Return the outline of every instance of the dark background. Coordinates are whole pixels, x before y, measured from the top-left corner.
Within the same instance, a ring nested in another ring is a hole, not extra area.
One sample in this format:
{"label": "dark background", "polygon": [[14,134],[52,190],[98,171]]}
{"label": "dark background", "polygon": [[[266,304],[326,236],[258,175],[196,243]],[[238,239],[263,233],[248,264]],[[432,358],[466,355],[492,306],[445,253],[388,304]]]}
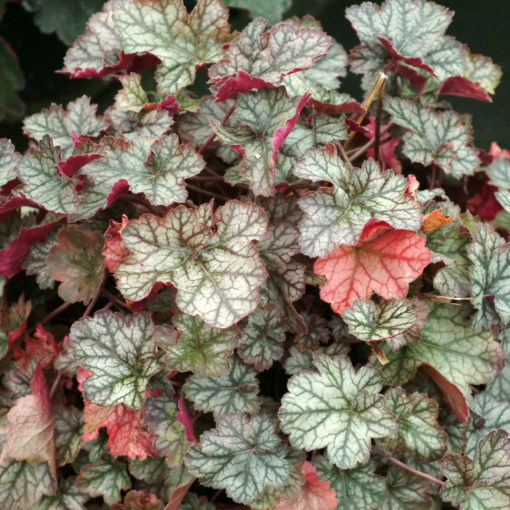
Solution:
{"label": "dark background", "polygon": [[[472,113],[476,145],[488,149],[492,140],[497,141],[503,147],[510,148],[510,46],[508,39],[510,28],[510,0],[446,0],[439,3],[457,12],[448,33],[469,46],[473,53],[481,53],[491,57],[503,69],[503,78],[496,92],[493,103],[484,103],[469,99],[447,97],[457,111]],[[63,58],[67,47],[55,34],[42,34],[33,21],[33,15],[16,3],[7,3],[5,15],[0,24],[0,35],[7,40],[18,56],[20,66],[25,76],[25,88],[19,93],[26,106],[25,114],[34,113],[54,102],[64,104],[84,93],[89,95],[102,107],[108,106],[118,85],[97,80],[71,80],[54,72],[62,67]],[[344,0],[295,0],[288,14],[301,16],[310,13],[321,21],[325,30],[334,37],[348,50],[358,43],[356,35],[344,15],[345,8],[355,2]],[[0,124],[0,137],[12,138],[18,149],[22,150],[27,144],[21,133],[21,123],[19,119],[4,119]],[[341,90],[350,93],[360,100],[359,76],[349,75],[342,83]],[[236,28],[240,28],[248,19],[242,11],[232,10],[232,21]],[[55,0],[38,0],[49,2]],[[67,0],[71,4],[75,0]],[[93,0],[97,4],[101,0]]]}

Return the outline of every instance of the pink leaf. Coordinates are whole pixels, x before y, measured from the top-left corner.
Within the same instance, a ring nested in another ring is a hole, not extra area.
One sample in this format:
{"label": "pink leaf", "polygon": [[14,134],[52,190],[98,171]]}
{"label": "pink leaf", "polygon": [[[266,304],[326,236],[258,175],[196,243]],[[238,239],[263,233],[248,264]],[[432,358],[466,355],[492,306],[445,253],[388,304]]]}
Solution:
{"label": "pink leaf", "polygon": [[296,495],[291,499],[280,499],[277,504],[274,510],[334,510],[338,504],[336,492],[330,486],[330,481],[322,481],[316,473],[315,467],[309,462],[305,461],[300,469],[305,479],[304,483],[300,488]]}
{"label": "pink leaf", "polygon": [[105,233],[105,240],[102,253],[105,259],[105,267],[113,274],[119,265],[127,256],[129,252],[122,242],[121,234],[122,230],[127,224],[129,221],[127,216],[123,215],[122,222],[121,224],[114,220],[110,220],[110,224]]}
{"label": "pink leaf", "polygon": [[181,397],[178,402],[178,406],[180,410],[176,416],[177,420],[185,427],[186,435],[186,439],[190,442],[198,442],[198,441],[194,433],[193,422],[189,414],[187,409],[183,398]]}
{"label": "pink leaf", "polygon": [[192,484],[194,483],[195,479],[192,479],[190,482],[182,486],[176,488],[172,493],[169,501],[167,505],[164,510],[179,510],[180,507],[183,500]]}
{"label": "pink leaf", "polygon": [[31,383],[32,394],[18,399],[8,414],[9,427],[7,435],[7,446],[8,456],[17,460],[27,460],[31,462],[48,462],[54,479],[56,480],[56,467],[54,433],[54,421],[48,389],[41,365],[37,364]]}
{"label": "pink leaf", "polygon": [[36,360],[39,362],[43,369],[50,367],[58,352],[58,347],[53,335],[44,328],[41,324],[37,324],[33,337],[26,337],[25,342],[26,346],[25,351],[20,351],[19,353],[23,359],[25,365],[32,360]]}
{"label": "pink leaf", "polygon": [[395,230],[384,222],[371,221],[365,226],[359,242],[356,246],[341,245],[325,258],[318,258],[313,268],[316,274],[326,276],[327,281],[321,288],[321,298],[331,304],[333,310],[340,314],[357,299],[368,300],[374,292],[387,299],[404,299],[409,291],[409,284],[421,275],[424,269],[430,263],[431,253],[425,246],[426,240],[425,236],[406,230]]}

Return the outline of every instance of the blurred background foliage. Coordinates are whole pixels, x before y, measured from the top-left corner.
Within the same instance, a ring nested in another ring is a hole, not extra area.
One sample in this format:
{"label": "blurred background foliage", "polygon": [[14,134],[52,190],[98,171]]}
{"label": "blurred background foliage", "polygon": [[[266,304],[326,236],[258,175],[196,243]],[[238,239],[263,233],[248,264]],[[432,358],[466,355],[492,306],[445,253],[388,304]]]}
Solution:
{"label": "blurred background foliage", "polygon": [[[87,94],[102,108],[109,106],[119,85],[114,81],[76,79],[72,80],[56,72],[61,68],[66,49],[84,29],[89,16],[102,8],[104,0],[0,0],[0,136],[12,139],[19,150],[24,150],[27,142],[21,131],[21,119],[48,106],[53,102],[63,104],[83,94]],[[455,110],[472,114],[477,146],[487,149],[493,140],[510,149],[510,46],[506,37],[510,18],[510,0],[443,0],[438,2],[457,12],[448,33],[469,46],[472,52],[488,55],[503,68],[503,78],[492,103],[484,103],[462,98],[449,98]],[[284,16],[311,14],[321,21],[325,30],[349,50],[358,43],[357,37],[344,15],[345,8],[357,1],[343,0],[294,0]],[[341,90],[362,100],[358,76],[352,74],[343,80]],[[231,12],[231,22],[236,29],[241,29],[250,20],[245,10],[234,8]],[[231,6],[248,3],[261,11],[275,0],[224,0]],[[188,8],[193,6],[193,0],[185,1]]]}

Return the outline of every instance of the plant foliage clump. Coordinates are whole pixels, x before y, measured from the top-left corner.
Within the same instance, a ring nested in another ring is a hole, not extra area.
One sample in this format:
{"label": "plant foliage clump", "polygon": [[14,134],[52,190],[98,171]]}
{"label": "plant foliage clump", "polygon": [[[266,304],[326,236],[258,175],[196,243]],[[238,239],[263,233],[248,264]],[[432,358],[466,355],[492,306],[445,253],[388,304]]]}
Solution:
{"label": "plant foliage clump", "polygon": [[[488,152],[474,147],[469,118],[450,109],[449,94],[490,102],[502,72],[489,58],[474,54],[446,32],[454,13],[427,0],[387,0],[381,5],[365,2],[346,11],[360,43],[348,53],[310,17],[279,22],[290,1],[254,2],[254,19],[240,32],[231,30],[228,9],[217,0],[199,0],[189,13],[181,0],[108,0],[68,50],[62,72],[73,78],[95,78],[119,83],[113,103],[102,112],[84,95],[63,106],[55,104],[23,121],[30,147],[21,155],[9,140],[0,140],[0,361],[2,373],[0,396],[0,499],[3,510],[49,509],[177,510],[237,508],[288,510],[381,509],[510,508],[510,373],[504,362],[510,355],[510,153],[494,144]],[[366,97],[359,101],[340,91],[347,69],[359,75]],[[229,0],[227,6],[250,9],[251,2]]]}

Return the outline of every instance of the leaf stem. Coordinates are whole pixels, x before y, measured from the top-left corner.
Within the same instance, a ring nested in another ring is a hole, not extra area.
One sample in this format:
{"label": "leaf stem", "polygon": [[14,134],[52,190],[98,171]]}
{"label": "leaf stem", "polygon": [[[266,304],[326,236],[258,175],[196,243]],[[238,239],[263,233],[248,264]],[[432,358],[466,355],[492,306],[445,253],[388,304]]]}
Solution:
{"label": "leaf stem", "polygon": [[[367,150],[375,143],[375,136],[363,145],[358,148],[356,148],[346,151],[352,162],[356,159]],[[393,126],[392,122],[383,128],[380,132],[380,136],[386,133]],[[384,140],[385,141],[380,142],[380,147],[386,143],[391,140],[391,136]]]}
{"label": "leaf stem", "polygon": [[382,83],[379,91],[377,105],[375,124],[375,135],[374,140],[375,138],[374,146],[375,160],[379,162],[380,136],[381,138],[381,125],[382,109],[384,98],[384,93],[386,82],[386,78]]}
{"label": "leaf stem", "polygon": [[433,482],[442,486],[446,483],[422,471],[413,468],[393,457],[387,453],[372,445],[372,449],[379,454],[383,456],[389,460],[396,465],[418,476]]}
{"label": "leaf stem", "polygon": [[68,302],[64,302],[59,306],[51,312],[38,323],[42,325],[43,325],[51,320],[56,316],[68,308],[72,303]]}
{"label": "leaf stem", "polygon": [[105,289],[102,289],[101,293],[114,304],[120,307],[129,311],[131,311],[131,309],[121,300],[116,296]]}
{"label": "leaf stem", "polygon": [[[203,152],[214,139],[216,137],[216,133],[212,132],[210,136],[204,141],[197,151],[199,154]],[[221,121],[221,125],[224,125],[235,110],[235,103],[226,113],[222,119]]]}
{"label": "leaf stem", "polygon": [[206,190],[188,183],[187,186],[191,189],[199,193],[200,193],[214,197],[223,200],[228,201],[229,197],[226,196],[212,191]]}
{"label": "leaf stem", "polygon": [[56,378],[52,385],[52,386],[49,392],[49,399],[51,400],[53,397],[55,393],[59,383],[62,377],[62,372],[59,370]]}
{"label": "leaf stem", "polygon": [[337,142],[336,145],[337,148],[346,164],[348,165],[351,170],[352,170],[353,166],[352,165],[352,161],[347,154],[341,142]]}
{"label": "leaf stem", "polygon": [[106,271],[96,293],[94,297],[87,306],[85,311],[81,318],[84,318],[88,316],[97,302],[98,299],[105,284],[107,279],[107,276]]}
{"label": "leaf stem", "polygon": [[[356,122],[359,126],[364,119],[372,103],[377,96],[385,85],[387,77],[382,71],[378,75],[374,85],[372,89],[368,95],[363,102],[362,106],[366,111],[358,116],[355,122]],[[347,149],[355,135],[357,131],[351,131],[350,135],[344,145],[344,148]]]}

